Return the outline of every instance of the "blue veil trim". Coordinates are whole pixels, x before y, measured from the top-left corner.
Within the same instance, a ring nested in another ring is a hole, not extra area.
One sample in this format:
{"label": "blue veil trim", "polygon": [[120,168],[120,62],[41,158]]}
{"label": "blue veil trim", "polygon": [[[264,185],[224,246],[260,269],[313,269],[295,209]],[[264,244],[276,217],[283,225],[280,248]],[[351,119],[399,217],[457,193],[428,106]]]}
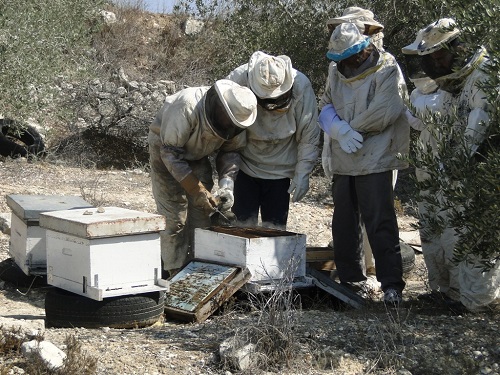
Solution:
{"label": "blue veil trim", "polygon": [[367,37],[365,40],[344,50],[342,53],[338,54],[328,51],[326,55],[328,59],[338,62],[343,60],[353,55],[358,53],[362,50],[366,48],[370,43],[370,38]]}

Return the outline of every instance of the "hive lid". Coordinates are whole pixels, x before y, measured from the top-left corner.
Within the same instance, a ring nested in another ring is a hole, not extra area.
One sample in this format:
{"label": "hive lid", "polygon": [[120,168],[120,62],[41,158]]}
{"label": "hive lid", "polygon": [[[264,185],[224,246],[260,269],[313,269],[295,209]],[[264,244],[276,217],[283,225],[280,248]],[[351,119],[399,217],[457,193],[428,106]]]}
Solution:
{"label": "hive lid", "polygon": [[40,226],[46,229],[68,234],[83,238],[95,238],[120,236],[145,233],[158,232],[165,229],[165,218],[161,215],[116,207],[102,207],[98,208],[79,209],[47,212],[40,214]]}
{"label": "hive lid", "polygon": [[7,195],[6,198],[7,204],[15,215],[23,220],[38,221],[40,213],[52,211],[66,210],[80,208],[89,208],[93,206],[80,197],[76,196],[43,195]]}

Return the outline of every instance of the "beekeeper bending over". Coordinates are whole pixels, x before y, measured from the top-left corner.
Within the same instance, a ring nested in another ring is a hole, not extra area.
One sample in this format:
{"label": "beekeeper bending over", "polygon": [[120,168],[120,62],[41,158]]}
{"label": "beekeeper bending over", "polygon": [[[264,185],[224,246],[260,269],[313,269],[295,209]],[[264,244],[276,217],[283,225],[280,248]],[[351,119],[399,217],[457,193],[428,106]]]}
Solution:
{"label": "beekeeper bending over", "polygon": [[[210,226],[209,216],[217,209],[229,210],[233,203],[233,181],[239,169],[240,161],[239,151],[245,146],[246,139],[244,131],[254,123],[257,113],[257,103],[254,94],[247,88],[228,80],[219,80],[211,87],[196,87],[184,89],[168,97],[150,127],[148,139],[150,156],[152,188],[158,212],[166,217],[166,230],[161,232],[161,243],[162,259],[165,277],[172,277],[192,256],[191,245],[193,240],[194,228]],[[211,190],[214,184],[211,164],[207,156],[217,151],[216,164],[219,180],[219,190],[213,197]]]}
{"label": "beekeeper bending over", "polygon": [[290,194],[293,202],[299,202],[309,190],[309,176],[316,162],[319,152],[318,146],[320,137],[320,132],[317,126],[317,106],[316,99],[311,83],[305,75],[294,69],[288,55],[272,56],[258,50],[250,57],[249,62],[235,69],[227,78],[250,88],[258,98],[257,118],[254,125],[247,132],[247,145],[241,153],[242,163],[235,184],[235,203],[232,209],[238,220],[252,226],[258,223],[259,208],[263,226],[285,229],[288,217]]}

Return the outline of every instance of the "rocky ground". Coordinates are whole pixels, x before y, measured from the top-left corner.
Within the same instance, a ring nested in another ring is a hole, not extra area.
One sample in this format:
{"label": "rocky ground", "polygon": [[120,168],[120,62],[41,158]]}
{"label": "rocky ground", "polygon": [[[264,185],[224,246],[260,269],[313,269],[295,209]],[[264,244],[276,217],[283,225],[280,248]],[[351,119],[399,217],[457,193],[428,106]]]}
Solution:
{"label": "rocky ground", "polygon": [[[294,303],[289,306],[289,325],[277,326],[278,332],[263,335],[263,339],[274,339],[281,334],[287,338],[283,351],[289,355],[287,363],[280,362],[268,352],[266,366],[256,364],[244,373],[295,374],[500,374],[500,331],[497,312],[474,314],[449,310],[446,306],[418,301],[415,296],[426,291],[425,279],[426,273],[421,254],[417,253],[415,270],[408,276],[403,307],[388,310],[379,301],[379,295],[362,310],[350,308],[323,292],[311,288],[300,293],[302,304]],[[113,329],[106,327],[95,329],[73,328],[44,328],[44,296],[49,287],[19,288],[0,281],[0,325],[21,325],[32,331],[39,330],[45,338],[64,350],[67,336],[75,337],[89,357],[97,360],[97,374],[227,374],[239,372],[219,358],[219,346],[227,338],[248,336],[248,328],[266,327],[266,316],[258,303],[249,308],[248,296],[238,294],[232,301],[202,324],[163,320],[148,328],[136,329]],[[71,167],[62,163],[48,162],[27,163],[23,160],[0,160],[0,213],[10,213],[4,197],[9,194],[44,195],[78,195],[97,206],[116,206],[150,212],[155,211],[148,174],[143,169],[106,171]],[[328,180],[317,176],[312,179],[310,192],[304,201],[291,206],[288,230],[306,234],[308,246],[325,246],[330,239],[331,202]],[[24,374],[23,362],[17,357],[0,353],[0,374]],[[401,231],[411,231],[415,218],[407,214],[412,210],[401,209],[398,217]],[[8,258],[9,234],[0,233],[0,261]]]}

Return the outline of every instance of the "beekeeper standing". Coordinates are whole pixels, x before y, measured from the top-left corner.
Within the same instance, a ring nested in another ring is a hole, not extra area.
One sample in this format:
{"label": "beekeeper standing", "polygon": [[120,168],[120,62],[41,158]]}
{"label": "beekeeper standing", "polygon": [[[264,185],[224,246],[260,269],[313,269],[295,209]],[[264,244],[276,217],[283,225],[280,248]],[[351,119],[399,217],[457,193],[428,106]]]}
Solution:
{"label": "beekeeper standing", "polygon": [[[335,28],[342,23],[349,22],[353,23],[357,26],[360,33],[370,37],[370,42],[380,51],[384,51],[383,41],[384,35],[383,33],[384,25],[375,20],[374,13],[367,9],[354,6],[345,8],[341,16],[331,18],[326,22],[330,37]],[[366,275],[375,275],[375,267],[372,250],[363,224],[363,249],[365,261]],[[324,143],[322,157],[323,168],[327,177],[332,178],[332,174],[330,165],[331,159],[329,152],[330,148],[329,144],[331,141],[330,137],[325,132],[324,139]],[[398,69],[400,89],[400,93],[403,97],[407,92],[406,84],[402,72]],[[397,180],[398,170],[393,170],[393,189]],[[331,241],[328,246],[333,247],[333,241]]]}
{"label": "beekeeper standing", "polygon": [[362,292],[366,285],[366,274],[363,266],[361,222],[364,222],[375,260],[377,278],[384,293],[384,302],[392,304],[402,303],[402,292],[405,286],[400,249],[398,227],[393,198],[392,170],[407,168],[407,163],[398,156],[409,153],[409,124],[406,118],[406,108],[399,91],[398,66],[393,56],[386,52],[380,51],[370,43],[370,38],[361,34],[354,23],[343,23],[336,27],[331,36],[327,57],[335,62],[330,65],[325,91],[320,102],[322,127],[332,140],[330,144],[331,164],[333,176],[333,190],[334,210],[332,224],[334,243],[334,255],[340,282],[354,290]]}
{"label": "beekeeper standing", "polygon": [[[439,96],[440,107],[439,111],[445,116],[452,119],[454,128],[463,129],[463,135],[470,157],[474,157],[485,140],[489,119],[487,95],[481,88],[481,84],[489,81],[485,69],[489,62],[486,49],[482,47],[470,51],[460,39],[461,32],[453,19],[443,18],[430,24],[422,30],[422,35],[416,49],[421,58],[421,67],[424,73],[437,83]],[[440,292],[452,299],[459,300],[468,310],[475,311],[485,309],[500,303],[500,265],[498,261],[487,273],[482,270],[480,258],[469,257],[467,261],[457,263],[453,261],[455,246],[458,239],[457,234],[450,222],[446,196],[438,196],[439,207],[433,207],[423,202],[419,206],[420,215],[428,213],[432,216],[437,212],[442,220],[447,224],[441,233],[434,233],[427,231],[421,234],[423,255],[428,269],[429,283],[434,296]],[[439,146],[434,138],[432,148],[435,153]],[[427,178],[424,169],[419,176],[421,180]],[[459,181],[448,181],[449,184],[459,184]],[[422,218],[426,227],[425,215]],[[446,169],[446,164],[441,167]]]}
{"label": "beekeeper standing", "polygon": [[[218,208],[222,210],[229,210],[233,203],[233,181],[239,169],[240,159],[238,151],[245,146],[246,139],[244,131],[254,123],[257,113],[257,103],[254,94],[247,88],[228,80],[220,80],[210,87],[195,87],[182,90],[168,97],[150,127],[148,139],[150,156],[152,188],[158,212],[166,217],[166,229],[161,232],[161,248],[164,277],[171,277],[192,258],[191,244],[193,240],[194,228],[210,226],[209,216]],[[208,156],[216,152],[216,164],[219,180],[219,189],[215,195],[210,194],[213,187],[212,169]]]}
{"label": "beekeeper standing", "polygon": [[250,58],[248,63],[236,68],[227,78],[251,89],[257,98],[257,118],[254,125],[247,132],[247,145],[241,152],[242,164],[235,183],[235,203],[232,209],[239,221],[251,226],[257,225],[259,212],[264,226],[285,229],[288,218],[290,195],[293,202],[299,202],[309,190],[309,176],[317,160],[320,132],[317,126],[317,106],[316,99],[311,83],[305,75],[292,67],[292,63],[288,55],[272,56],[257,50]]}

